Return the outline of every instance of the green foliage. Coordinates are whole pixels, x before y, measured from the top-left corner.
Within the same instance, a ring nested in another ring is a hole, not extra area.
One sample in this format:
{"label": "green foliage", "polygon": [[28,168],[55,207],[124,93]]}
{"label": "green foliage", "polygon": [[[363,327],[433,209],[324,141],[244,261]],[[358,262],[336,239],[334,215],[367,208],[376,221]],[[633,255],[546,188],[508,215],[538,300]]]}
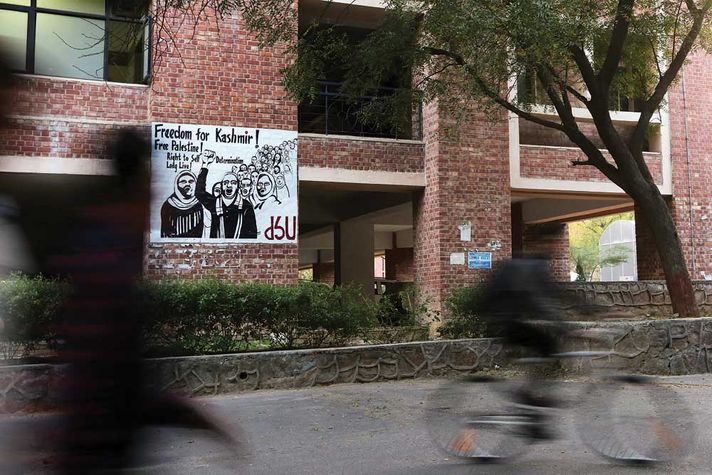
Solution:
{"label": "green foliage", "polygon": [[144,290],[147,310],[146,339],[150,348],[162,348],[166,351],[196,353],[231,352],[254,348],[255,343],[272,348],[310,347],[342,343],[357,336],[365,329],[373,327],[376,322],[372,307],[364,303],[364,299],[357,289],[346,286],[333,288],[317,283],[303,282],[295,286],[278,286],[254,283],[237,285],[217,280],[173,281],[144,283]]}
{"label": "green foliage", "polygon": [[[191,281],[173,280],[158,282],[144,281],[140,285],[136,310],[142,314],[145,340],[149,354],[199,354],[232,352],[259,349],[308,347],[341,344],[357,338],[377,325],[375,307],[354,287],[344,286],[333,288],[321,284],[304,282],[294,286],[278,286],[254,283],[238,284],[208,279]],[[34,278],[18,275],[6,281],[0,281],[0,301],[3,325],[0,331],[0,356],[15,358],[31,353],[40,342],[51,340],[60,317],[60,309],[72,290],[69,284],[40,277]]]}
{"label": "green foliage", "polygon": [[479,286],[457,288],[448,297],[445,302],[447,317],[438,331],[443,338],[455,339],[460,338],[479,338],[487,336],[487,325],[480,315],[478,310],[482,302],[484,290],[484,285],[477,285]]}
{"label": "green foliage", "polygon": [[141,310],[144,315],[144,328],[148,345],[178,352],[201,353],[238,351],[245,348],[248,340],[252,335],[250,326],[244,324],[244,312],[236,312],[237,306],[241,301],[237,286],[225,284],[215,280],[148,282],[142,283],[142,295]]}
{"label": "green foliage", "polygon": [[67,284],[41,277],[30,277],[22,275],[15,275],[10,279],[0,282],[0,319],[2,323],[0,327],[0,357],[7,359],[11,358],[24,357],[35,349],[37,344],[43,340],[48,340],[54,336],[55,326],[61,308],[69,294],[70,288]]}
{"label": "green foliage", "polygon": [[634,220],[634,212],[628,212],[604,217],[594,218],[569,224],[570,258],[573,269],[578,275],[577,281],[589,281],[593,280],[595,272],[602,267],[618,265],[627,261],[627,248],[623,246],[613,246],[605,256],[600,255],[599,242],[601,237],[606,228],[612,223],[619,220]]}
{"label": "green foliage", "polygon": [[413,284],[406,284],[400,290],[382,295],[376,304],[376,313],[379,324],[385,327],[408,327],[430,322],[437,319],[437,315],[432,312],[429,307],[429,299],[423,296]]}

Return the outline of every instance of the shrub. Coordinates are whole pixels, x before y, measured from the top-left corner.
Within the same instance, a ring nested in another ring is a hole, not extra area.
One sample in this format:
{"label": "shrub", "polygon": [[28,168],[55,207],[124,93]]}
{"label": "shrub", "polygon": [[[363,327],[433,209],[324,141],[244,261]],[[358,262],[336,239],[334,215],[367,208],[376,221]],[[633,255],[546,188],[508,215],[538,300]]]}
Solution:
{"label": "shrub", "polygon": [[183,281],[175,280],[160,282],[145,282],[141,285],[142,305],[141,311],[144,315],[144,329],[147,346],[152,349],[161,348],[165,351],[194,354],[238,351],[247,348],[251,334],[240,310],[240,293],[235,285],[220,281],[207,279],[194,281]]}
{"label": "shrub", "polygon": [[326,343],[333,344],[341,344],[359,335],[364,329],[373,327],[376,321],[372,307],[367,304],[364,297],[357,288],[350,286],[339,286],[332,288],[322,284],[303,282],[296,286],[279,288],[274,300],[274,311],[270,312],[265,324],[275,347],[284,348],[293,348],[297,346],[312,347],[322,346]]}
{"label": "shrub", "polygon": [[373,327],[375,320],[372,309],[365,304],[362,296],[355,288],[345,287],[331,288],[321,284],[303,282],[295,286],[278,286],[254,283],[236,285],[228,282],[214,280],[176,281],[143,283],[146,343],[153,352],[206,353],[231,352],[260,347],[286,348],[320,346],[326,343],[341,343],[358,335],[363,329]]}
{"label": "shrub", "polygon": [[[236,285],[229,282],[205,279],[192,281],[174,280],[159,282],[144,281],[140,284],[136,311],[141,313],[146,346],[149,354],[195,354],[232,352],[258,348],[291,348],[341,344],[358,337],[377,324],[374,306],[354,287],[344,286],[333,288],[318,283],[301,283],[295,286],[278,286],[254,283]],[[0,350],[6,358],[21,356],[35,349],[37,344],[52,337],[59,311],[71,288],[68,284],[49,279],[17,276],[0,284],[0,301],[5,328],[0,333]]]}
{"label": "shrub", "polygon": [[410,327],[436,319],[437,316],[432,313],[428,306],[428,299],[422,296],[414,285],[410,284],[406,284],[398,287],[402,289],[396,292],[383,294],[376,305],[376,311],[378,319],[380,325],[388,327],[401,327],[405,326]]}
{"label": "shrub", "polygon": [[465,287],[454,290],[448,297],[445,302],[447,318],[438,330],[441,336],[445,338],[478,338],[487,336],[487,326],[484,320],[477,312],[483,297],[484,285],[471,287]]}
{"label": "shrub", "polygon": [[40,342],[51,340],[54,336],[62,305],[66,300],[70,291],[70,286],[62,282],[42,277],[32,277],[18,274],[7,280],[0,282],[0,317],[2,324],[0,331],[0,355],[6,359],[26,356],[35,349]]}

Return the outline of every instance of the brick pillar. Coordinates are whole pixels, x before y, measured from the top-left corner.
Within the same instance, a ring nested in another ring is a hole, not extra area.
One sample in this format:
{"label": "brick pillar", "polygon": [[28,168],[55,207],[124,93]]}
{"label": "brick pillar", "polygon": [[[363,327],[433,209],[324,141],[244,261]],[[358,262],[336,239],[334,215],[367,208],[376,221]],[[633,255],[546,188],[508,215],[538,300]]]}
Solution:
{"label": "brick pillar", "polygon": [[525,254],[543,254],[549,258],[550,269],[553,280],[560,282],[566,282],[570,281],[570,251],[568,227],[565,223],[549,223],[551,224],[529,225],[524,226],[522,239],[523,245],[523,250]]}
{"label": "brick pillar", "polygon": [[[435,103],[430,103],[424,109],[425,174],[427,187],[416,197],[414,223],[414,268],[416,284],[421,292],[429,297],[432,309],[441,310],[443,301],[454,288],[484,281],[489,271],[468,269],[466,265],[450,265],[450,253],[465,253],[469,250],[487,250],[487,242],[498,240],[502,247],[493,253],[493,261],[511,257],[511,195],[509,183],[508,127],[506,114],[502,112],[485,117],[483,112],[473,111],[457,123]],[[458,226],[468,220],[472,225],[472,239],[469,243],[460,241]],[[458,130],[456,137],[447,134],[449,130]]]}
{"label": "brick pillar", "polygon": [[330,285],[334,285],[334,271],[335,269],[334,262],[320,262],[313,265],[314,277],[314,281]]}
{"label": "brick pillar", "polygon": [[413,265],[413,248],[395,248],[391,249],[386,249],[385,253],[386,271],[386,279],[390,280],[394,280],[402,282],[411,282],[414,280]]}

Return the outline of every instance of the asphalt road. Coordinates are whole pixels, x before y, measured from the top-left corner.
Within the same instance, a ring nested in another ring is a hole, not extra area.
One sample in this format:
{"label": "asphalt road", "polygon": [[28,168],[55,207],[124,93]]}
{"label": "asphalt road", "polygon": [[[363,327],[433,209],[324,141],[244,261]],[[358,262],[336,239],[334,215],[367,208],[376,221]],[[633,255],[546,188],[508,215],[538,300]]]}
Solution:
{"label": "asphalt road", "polygon": [[[230,450],[200,431],[169,429],[151,429],[144,432],[139,467],[128,472],[132,474],[398,474],[505,474],[516,473],[539,474],[609,474],[666,473],[697,474],[712,473],[712,452],[708,446],[712,436],[712,375],[664,378],[663,385],[675,389],[694,415],[695,445],[690,455],[674,464],[648,467],[632,467],[613,464],[593,454],[575,435],[570,411],[564,412],[559,428],[562,439],[532,446],[527,453],[507,464],[495,465],[464,463],[440,452],[431,441],[424,421],[425,403],[428,396],[442,381],[424,380],[381,383],[336,385],[303,390],[275,390],[201,399],[200,403],[226,424],[244,432],[249,440],[247,458],[238,458]],[[21,429],[46,424],[49,416],[7,416],[0,418],[0,442],[4,448],[0,461],[1,473],[11,473],[1,464],[18,460],[19,454],[28,453],[11,445],[35,445],[32,457],[37,457],[44,442],[26,435]],[[46,473],[41,468],[33,473]]]}

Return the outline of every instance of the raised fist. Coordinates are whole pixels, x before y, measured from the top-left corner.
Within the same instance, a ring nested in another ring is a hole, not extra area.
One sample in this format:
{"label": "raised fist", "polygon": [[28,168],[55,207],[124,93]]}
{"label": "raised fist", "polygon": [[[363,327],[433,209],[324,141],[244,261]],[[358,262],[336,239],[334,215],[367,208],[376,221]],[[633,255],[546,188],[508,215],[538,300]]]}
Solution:
{"label": "raised fist", "polygon": [[214,151],[210,150],[204,150],[199,156],[203,165],[207,165],[210,164],[214,162],[216,158],[216,154]]}

